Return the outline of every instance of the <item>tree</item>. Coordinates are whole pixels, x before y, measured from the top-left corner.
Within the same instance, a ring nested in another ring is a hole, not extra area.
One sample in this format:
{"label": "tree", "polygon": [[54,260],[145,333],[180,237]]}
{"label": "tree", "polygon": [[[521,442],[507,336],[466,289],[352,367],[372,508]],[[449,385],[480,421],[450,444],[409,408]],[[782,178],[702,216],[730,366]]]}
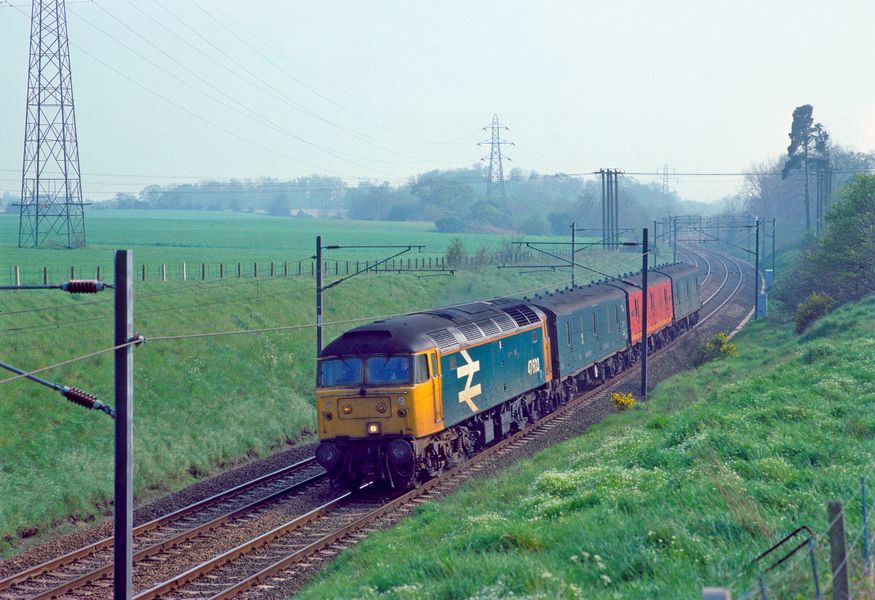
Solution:
{"label": "tree", "polygon": [[804,168],[804,200],[806,231],[811,230],[809,179],[810,164],[813,157],[818,165],[828,160],[828,151],[827,147],[829,136],[821,123],[815,124],[813,118],[813,106],[807,104],[794,108],[790,134],[790,143],[787,149],[788,159],[782,170],[782,178],[786,179],[791,172],[800,168]]}
{"label": "tree", "polygon": [[276,194],[268,209],[268,214],[272,216],[279,216],[288,217],[290,214],[290,204],[288,198],[282,194]]}
{"label": "tree", "polygon": [[458,237],[454,237],[451,241],[446,250],[446,264],[451,268],[456,268],[462,266],[466,258],[467,254],[463,240]]}
{"label": "tree", "polygon": [[826,215],[827,229],[814,258],[815,270],[822,278],[827,278],[831,283],[829,293],[840,302],[855,300],[867,294],[875,293],[875,175],[858,176],[843,188],[840,201],[836,202]]}
{"label": "tree", "polygon": [[789,305],[796,305],[804,301],[812,292],[827,293],[839,304],[856,300],[868,294],[875,293],[875,175],[858,175],[842,189],[841,199],[833,205],[826,215],[827,225],[825,235],[815,240],[811,240],[785,276],[781,277],[776,288],[776,298]]}

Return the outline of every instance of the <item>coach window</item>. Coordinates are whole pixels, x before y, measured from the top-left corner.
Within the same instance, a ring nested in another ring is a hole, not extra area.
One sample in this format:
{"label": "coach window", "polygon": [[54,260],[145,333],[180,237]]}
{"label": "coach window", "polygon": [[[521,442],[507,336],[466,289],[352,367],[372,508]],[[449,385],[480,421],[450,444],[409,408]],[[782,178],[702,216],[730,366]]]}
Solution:
{"label": "coach window", "polygon": [[591,314],[592,322],[592,328],[593,334],[597,336],[598,335],[597,322],[595,311],[594,310]]}
{"label": "coach window", "polygon": [[566,323],[567,344],[570,348],[572,345],[572,336],[571,323],[569,319]]}
{"label": "coach window", "polygon": [[632,316],[639,316],[639,303],[637,297],[634,301],[634,315]]}
{"label": "coach window", "polygon": [[663,288],[664,296],[664,305],[667,306],[669,301],[668,296],[667,288]]}
{"label": "coach window", "polygon": [[418,383],[423,383],[429,379],[428,364],[428,358],[426,354],[416,355],[415,382]]}

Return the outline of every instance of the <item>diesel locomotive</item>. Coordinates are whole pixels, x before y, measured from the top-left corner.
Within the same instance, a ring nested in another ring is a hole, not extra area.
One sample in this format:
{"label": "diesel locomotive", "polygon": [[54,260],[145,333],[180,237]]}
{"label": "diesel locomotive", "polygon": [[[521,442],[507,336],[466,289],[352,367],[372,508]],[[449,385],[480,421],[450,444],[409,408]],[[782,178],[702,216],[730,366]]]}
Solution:
{"label": "diesel locomotive", "polygon": [[[409,487],[459,463],[486,446],[541,418],[585,389],[599,384],[639,361],[642,334],[642,292],[640,274],[521,299],[504,298],[452,306],[385,319],[349,330],[326,346],[318,357],[316,400],[320,441],[315,457],[335,482],[356,489],[362,481],[379,481],[394,487]],[[651,352],[666,344],[697,323],[701,302],[697,269],[684,263],[657,268],[648,273],[648,347]]]}

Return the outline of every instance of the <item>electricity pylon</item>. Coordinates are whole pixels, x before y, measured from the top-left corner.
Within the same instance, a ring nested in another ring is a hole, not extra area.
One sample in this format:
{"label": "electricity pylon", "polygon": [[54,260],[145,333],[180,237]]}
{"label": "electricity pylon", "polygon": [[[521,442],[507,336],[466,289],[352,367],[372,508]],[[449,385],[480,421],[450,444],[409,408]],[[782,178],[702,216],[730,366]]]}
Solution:
{"label": "electricity pylon", "polygon": [[20,209],[19,247],[64,246],[71,248],[85,245],[85,217],[82,197],[65,6],[63,0],[33,0],[32,9],[25,137],[24,144]]}
{"label": "electricity pylon", "polygon": [[483,128],[484,132],[491,130],[491,139],[479,142],[477,146],[482,146],[486,144],[490,144],[490,153],[488,157],[483,157],[481,161],[489,160],[489,164],[487,174],[487,183],[486,202],[491,203],[495,194],[494,183],[498,188],[498,194],[501,205],[506,205],[506,200],[503,169],[503,160],[512,160],[507,156],[502,156],[501,145],[505,144],[514,145],[513,143],[501,138],[500,134],[501,130],[507,131],[509,128],[501,126],[497,114],[494,114],[491,124]]}

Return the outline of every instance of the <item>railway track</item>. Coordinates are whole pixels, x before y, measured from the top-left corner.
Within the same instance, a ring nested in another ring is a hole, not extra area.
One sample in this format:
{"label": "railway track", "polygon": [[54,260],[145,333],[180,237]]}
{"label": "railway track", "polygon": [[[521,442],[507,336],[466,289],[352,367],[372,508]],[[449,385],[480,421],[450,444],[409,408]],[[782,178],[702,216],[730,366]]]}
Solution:
{"label": "railway track", "polygon": [[[539,438],[570,424],[578,411],[630,383],[640,375],[636,366],[598,387],[582,394],[559,409],[509,438],[488,448],[468,461],[408,492],[395,495],[363,489],[357,494],[340,494],[302,514],[298,514],[231,547],[227,547],[192,566],[179,568],[181,554],[191,554],[204,532],[224,527],[239,527],[255,510],[324,476],[320,468],[309,463],[314,472],[310,478],[251,500],[251,507],[239,506],[232,510],[211,509],[222,514],[211,520],[202,518],[198,525],[178,525],[180,531],[171,535],[155,533],[171,529],[165,523],[184,523],[185,516],[173,515],[201,513],[192,506],[142,526],[135,549],[135,570],[136,600],[159,598],[259,598],[290,587],[288,581],[299,581],[348,546],[367,536],[380,523],[402,516],[416,506],[454,490],[464,481],[480,473],[492,472],[490,467]],[[89,550],[85,548],[0,582],[0,598],[107,597],[111,594],[111,567],[104,556],[100,568],[90,568],[81,556],[94,562],[111,548],[111,540],[103,540]],[[694,329],[714,328],[719,314],[738,296],[745,278],[744,265],[733,257],[706,250],[690,250],[703,273],[703,314]],[[156,582],[154,574],[148,574],[154,562],[165,563],[179,561],[172,576]],[[674,346],[670,345],[650,355],[651,364],[657,364]],[[254,489],[259,485],[254,481],[219,495],[223,497],[243,488]],[[288,468],[303,469],[304,461]]]}
{"label": "railway track", "polygon": [[[220,527],[260,509],[325,477],[326,473],[311,457],[197,502],[134,528],[134,561],[142,561]],[[0,600],[41,599],[60,597],[112,576],[112,554],[113,538],[109,537],[0,580]]]}

